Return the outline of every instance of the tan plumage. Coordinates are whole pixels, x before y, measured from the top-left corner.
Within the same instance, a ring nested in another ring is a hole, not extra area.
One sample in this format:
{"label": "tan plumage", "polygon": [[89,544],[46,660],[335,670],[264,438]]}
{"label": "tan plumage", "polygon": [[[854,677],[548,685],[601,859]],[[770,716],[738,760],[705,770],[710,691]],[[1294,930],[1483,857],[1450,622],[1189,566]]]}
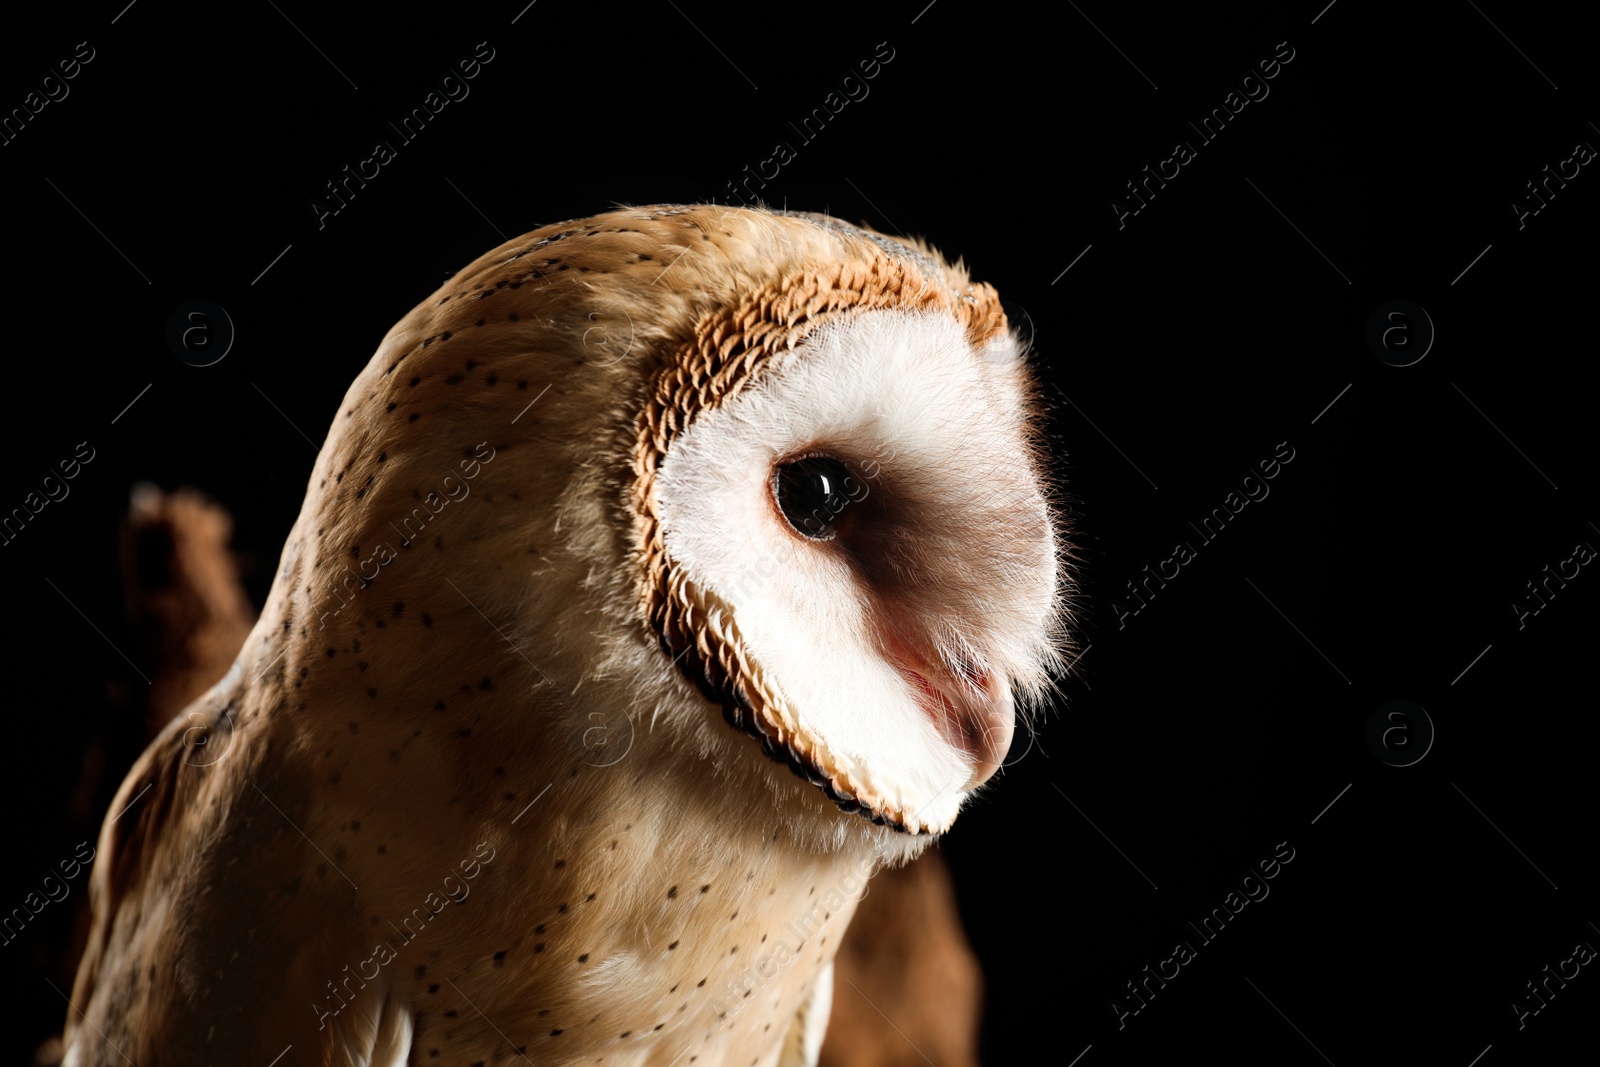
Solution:
{"label": "tan plumage", "polygon": [[[1042,693],[1061,644],[1060,544],[1037,472],[1031,386],[994,293],[926,251],[823,218],[707,206],[628,209],[539,230],[482,256],[392,328],[339,407],[261,618],[228,676],[191,709],[212,725],[201,746],[190,714],[175,719],[128,776],[100,838],[93,933],[72,997],[67,1063],[282,1063],[811,1063],[826,1020],[831,959],[868,875],[918,853],[1005,755],[1013,697]],[[819,541],[792,524],[773,469],[821,451],[858,473],[849,537]]]}

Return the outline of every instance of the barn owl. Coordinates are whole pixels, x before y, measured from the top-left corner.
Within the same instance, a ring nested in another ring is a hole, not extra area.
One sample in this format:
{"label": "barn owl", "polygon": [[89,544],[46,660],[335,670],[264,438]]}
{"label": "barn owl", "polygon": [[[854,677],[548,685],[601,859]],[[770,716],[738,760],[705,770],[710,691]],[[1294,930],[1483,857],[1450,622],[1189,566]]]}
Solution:
{"label": "barn owl", "polygon": [[812,1064],[827,1020],[833,955],[871,873],[919,853],[1003,763],[1017,719],[1046,697],[1068,639],[1067,546],[1042,466],[1036,387],[994,291],[926,248],[819,216],[704,205],[631,208],[543,228],[483,254],[391,328],[338,407],[260,618],[226,677],[167,727],[126,777],[99,837],[92,932],[70,1000],[66,1064],[217,1064]]}

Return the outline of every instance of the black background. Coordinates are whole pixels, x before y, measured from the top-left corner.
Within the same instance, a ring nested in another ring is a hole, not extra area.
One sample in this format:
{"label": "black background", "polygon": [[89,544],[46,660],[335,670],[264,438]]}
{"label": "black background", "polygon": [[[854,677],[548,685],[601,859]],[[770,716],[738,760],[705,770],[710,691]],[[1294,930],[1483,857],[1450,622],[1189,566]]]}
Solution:
{"label": "black background", "polygon": [[[1046,17],[1021,4],[948,0],[839,9],[651,3],[626,11],[553,0],[414,9],[251,2],[233,7],[117,2],[53,7],[5,35],[0,106],[9,111],[85,39],[95,57],[0,153],[9,277],[0,508],[15,508],[83,440],[96,458],[0,552],[8,604],[9,837],[0,904],[7,911],[99,824],[112,780],[84,826],[69,815],[86,737],[113,724],[117,695],[142,683],[122,655],[115,526],[137,480],[202,487],[232,510],[258,604],[337,402],[386,329],[452,272],[506,236],[620,203],[728,201],[727,184],[787,140],[798,154],[762,192],[769,202],[926,237],[1027,312],[1050,393],[1055,463],[1073,502],[1082,655],[1061,702],[945,843],[987,981],[986,1062],[1141,1063],[1191,1056],[1282,1063],[1548,1063],[1568,1041],[1592,1042],[1600,979],[1588,966],[1519,1031],[1510,1001],[1581,940],[1600,947],[1594,866],[1593,567],[1586,567],[1521,626],[1511,600],[1584,541],[1600,547],[1592,439],[1592,254],[1600,180],[1586,166],[1520,227],[1512,201],[1583,141],[1600,146],[1591,35],[1525,5],[1440,4],[1421,15],[1374,3],[1065,7]],[[470,88],[320,229],[308,203],[483,40],[495,53]],[[3,950],[24,1049],[63,1018],[71,961],[41,961],[33,927]],[[169,314],[195,298],[225,307],[237,337],[216,366],[186,366],[164,340]],[[1369,314],[1396,298],[1425,307],[1438,335],[1420,363],[1388,366],[1365,341]],[[1365,740],[1369,716],[1392,698],[1423,706],[1437,735],[1420,763],[1386,766]],[[1188,129],[1284,40],[1295,56],[1211,144]],[[1189,930],[1282,841],[1295,857],[1210,945]],[[1283,441],[1295,457],[1211,544],[1189,530]],[[809,145],[790,129],[882,42],[894,57]],[[1110,1002],[1183,939],[1198,955],[1121,1028]],[[1111,201],[1183,139],[1196,159],[1120,226]],[[1136,615],[1113,602],[1181,539],[1199,551]]]}

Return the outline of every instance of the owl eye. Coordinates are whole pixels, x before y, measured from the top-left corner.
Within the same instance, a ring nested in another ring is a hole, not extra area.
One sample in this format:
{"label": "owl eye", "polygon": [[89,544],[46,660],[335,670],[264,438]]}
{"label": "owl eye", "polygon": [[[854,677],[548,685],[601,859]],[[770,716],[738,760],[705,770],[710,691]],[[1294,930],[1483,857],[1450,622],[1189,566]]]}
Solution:
{"label": "owl eye", "polygon": [[829,540],[835,536],[834,523],[853,501],[861,498],[860,484],[843,462],[830,456],[813,456],[780,464],[774,469],[773,494],[785,518],[797,533],[814,540]]}

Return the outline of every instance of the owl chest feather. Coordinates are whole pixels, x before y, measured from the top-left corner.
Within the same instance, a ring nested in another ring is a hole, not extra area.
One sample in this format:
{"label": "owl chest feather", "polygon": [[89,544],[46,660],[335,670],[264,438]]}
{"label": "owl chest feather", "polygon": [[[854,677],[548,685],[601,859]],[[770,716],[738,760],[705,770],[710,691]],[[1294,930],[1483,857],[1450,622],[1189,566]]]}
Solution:
{"label": "owl chest feather", "polygon": [[616,874],[608,902],[585,894],[570,923],[545,922],[543,949],[521,975],[521,1024],[535,1033],[547,1056],[568,1056],[575,1062],[669,1062],[679,1056],[718,1063],[772,1063],[820,976],[831,963],[865,880],[832,858],[784,856],[777,846],[770,852],[730,850],[725,843],[697,849],[667,840],[631,843],[626,822],[614,856],[594,863],[595,874],[609,866]]}
{"label": "owl chest feather", "polygon": [[[438,814],[391,803],[376,827],[389,846],[348,872],[363,888],[364,915],[355,922],[379,942],[363,958],[392,956],[363,995],[383,995],[411,1015],[417,1061],[475,1062],[518,1047],[536,1063],[775,1063],[822,974],[826,973],[878,857],[852,836],[830,849],[797,838],[787,814],[765,789],[741,792],[705,764],[639,736],[627,757],[610,766],[546,747],[519,760],[514,743],[489,734],[484,749],[501,752],[492,766],[420,769],[419,797],[460,796],[460,821],[442,834]],[[457,875],[447,890],[438,872]]]}

